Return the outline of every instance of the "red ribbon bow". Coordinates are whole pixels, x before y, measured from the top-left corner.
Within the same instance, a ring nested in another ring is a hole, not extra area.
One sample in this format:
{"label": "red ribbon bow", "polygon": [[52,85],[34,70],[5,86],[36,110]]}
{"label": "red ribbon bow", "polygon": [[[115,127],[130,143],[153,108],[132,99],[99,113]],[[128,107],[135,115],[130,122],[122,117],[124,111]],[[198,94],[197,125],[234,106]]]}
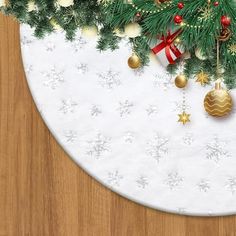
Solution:
{"label": "red ribbon bow", "polygon": [[152,49],[153,53],[156,54],[158,53],[165,48],[165,50],[166,56],[170,64],[175,64],[175,60],[172,57],[171,52],[177,57],[175,58],[179,58],[182,54],[179,50],[173,43],[174,41],[182,31],[182,29],[179,29],[179,30],[172,34],[169,31],[168,34],[166,37],[164,36],[161,37],[162,42],[156,46]]}

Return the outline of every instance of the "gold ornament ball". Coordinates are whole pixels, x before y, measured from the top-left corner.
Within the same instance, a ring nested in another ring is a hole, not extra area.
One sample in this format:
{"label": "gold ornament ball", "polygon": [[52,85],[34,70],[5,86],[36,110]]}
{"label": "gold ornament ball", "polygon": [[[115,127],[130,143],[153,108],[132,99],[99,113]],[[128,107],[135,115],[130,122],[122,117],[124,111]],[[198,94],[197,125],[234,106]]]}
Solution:
{"label": "gold ornament ball", "polygon": [[187,86],[188,81],[185,76],[186,75],[178,75],[175,79],[175,83],[176,87],[181,88],[183,88]]}
{"label": "gold ornament ball", "polygon": [[128,66],[132,69],[137,69],[141,67],[141,61],[139,57],[135,54],[133,54],[130,58],[129,56],[128,62]]}
{"label": "gold ornament ball", "polygon": [[214,90],[210,91],[206,96],[204,100],[204,106],[207,113],[212,116],[217,117],[222,117],[228,115],[232,110],[233,102],[231,97],[227,90],[226,90],[222,88],[219,82],[217,82]]}

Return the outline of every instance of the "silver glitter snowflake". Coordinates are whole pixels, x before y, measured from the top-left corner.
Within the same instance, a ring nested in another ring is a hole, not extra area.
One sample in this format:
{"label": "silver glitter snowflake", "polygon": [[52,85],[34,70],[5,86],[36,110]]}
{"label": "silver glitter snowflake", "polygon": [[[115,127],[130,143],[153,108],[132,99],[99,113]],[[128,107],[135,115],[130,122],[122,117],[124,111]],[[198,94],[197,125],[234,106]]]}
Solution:
{"label": "silver glitter snowflake", "polygon": [[226,185],[226,187],[233,195],[236,191],[236,177],[231,177],[227,180]]}
{"label": "silver glitter snowflake", "polygon": [[46,79],[43,84],[46,86],[51,88],[52,89],[56,89],[59,85],[59,84],[64,82],[64,72],[62,71],[57,70],[54,65],[50,71],[44,72],[43,71],[43,75]]}
{"label": "silver glitter snowflake", "polygon": [[96,105],[93,105],[90,111],[91,116],[96,117],[101,114],[102,114],[102,110],[101,110],[100,106]]}
{"label": "silver glitter snowflake", "polygon": [[172,86],[173,88],[173,82],[171,78],[171,77],[166,74],[162,75],[164,74],[155,74],[154,77],[155,78],[154,83],[154,87],[160,88],[164,90],[165,91],[169,90]]}
{"label": "silver glitter snowflake", "polygon": [[194,135],[191,133],[186,133],[183,137],[183,143],[187,145],[191,145],[194,141]]}
{"label": "silver glitter snowflake", "polygon": [[72,47],[75,53],[77,53],[79,50],[84,48],[84,47],[87,43],[87,41],[81,36],[77,36],[73,42],[72,43]]}
{"label": "silver glitter snowflake", "polygon": [[50,52],[54,51],[54,50],[56,47],[55,43],[50,41],[48,41],[45,46],[46,47],[46,51]]}
{"label": "silver glitter snowflake", "polygon": [[74,112],[76,107],[78,104],[75,102],[71,100],[73,99],[66,99],[62,100],[62,103],[60,109],[59,107],[59,111],[60,111],[65,114],[69,113],[73,113]]}
{"label": "silver glitter snowflake", "polygon": [[124,115],[129,115],[131,112],[134,105],[133,103],[127,100],[123,101],[125,102],[119,102],[119,107],[117,109],[121,117],[126,116]]}
{"label": "silver glitter snowflake", "polygon": [[106,71],[108,72],[103,73],[99,73],[97,74],[99,79],[99,83],[103,88],[112,89],[113,89],[118,86],[122,84],[121,83],[119,76],[119,73],[114,71],[110,69],[110,70]]}
{"label": "silver glitter snowflake", "polygon": [[163,182],[172,190],[180,186],[183,181],[182,175],[181,177],[178,173],[179,172],[171,172],[173,173],[169,173],[167,179]]}
{"label": "silver glitter snowflake", "polygon": [[77,137],[77,132],[72,130],[68,130],[70,131],[65,131],[64,136],[66,140],[67,143],[74,143],[76,141]]}
{"label": "silver glitter snowflake", "polygon": [[159,136],[161,135],[156,134],[153,139],[148,141],[147,144],[146,153],[153,158],[158,162],[160,161],[160,159],[164,157],[164,155],[168,153],[168,145],[169,139],[165,137]]}
{"label": "silver glitter snowflake", "polygon": [[84,73],[88,72],[88,64],[84,63],[80,63],[80,64],[76,66],[76,68],[79,74],[86,74]]}
{"label": "silver glitter snowflake", "polygon": [[99,133],[99,134],[96,135],[94,139],[87,141],[88,148],[86,154],[96,158],[100,158],[105,154],[111,151],[110,148],[110,143],[111,139],[108,137],[106,137]]}
{"label": "silver glitter snowflake", "polygon": [[23,46],[27,46],[34,42],[34,40],[24,35],[24,36],[21,37],[21,43]]}
{"label": "silver glitter snowflake", "polygon": [[149,116],[154,115],[158,113],[158,109],[157,106],[153,105],[149,105],[149,106],[146,110],[146,111],[148,115]]}
{"label": "silver glitter snowflake", "polygon": [[147,177],[143,176],[140,176],[136,181],[137,184],[139,188],[143,188],[143,189],[147,187],[149,183]]}
{"label": "silver glitter snowflake", "polygon": [[134,139],[134,134],[131,132],[129,131],[125,133],[124,138],[125,143],[133,143]]}
{"label": "silver glitter snowflake", "polygon": [[107,182],[110,186],[117,187],[115,186],[120,186],[120,182],[123,178],[123,177],[119,172],[117,169],[116,171],[112,172],[110,172],[108,173]]}
{"label": "silver glitter snowflake", "polygon": [[201,180],[197,185],[197,186],[201,192],[208,192],[210,188],[210,186],[209,181],[205,180]]}
{"label": "silver glitter snowflake", "polygon": [[207,142],[206,149],[206,158],[213,161],[218,162],[222,159],[230,156],[229,152],[225,149],[226,143],[227,142],[220,141],[218,137],[214,137],[213,141],[208,143]]}

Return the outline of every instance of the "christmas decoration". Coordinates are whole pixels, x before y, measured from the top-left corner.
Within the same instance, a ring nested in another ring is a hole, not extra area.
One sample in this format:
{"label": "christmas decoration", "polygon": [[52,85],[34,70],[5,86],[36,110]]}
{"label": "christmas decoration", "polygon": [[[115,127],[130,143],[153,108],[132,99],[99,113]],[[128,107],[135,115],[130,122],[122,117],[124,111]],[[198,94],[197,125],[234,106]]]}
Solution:
{"label": "christmas decoration", "polygon": [[134,53],[128,60],[128,66],[132,69],[136,69],[140,67],[141,65],[141,61],[139,57]]}
{"label": "christmas decoration", "polygon": [[141,27],[138,23],[134,22],[127,24],[125,27],[124,31],[126,36],[130,38],[135,38],[141,35],[142,28]]}
{"label": "christmas decoration", "polygon": [[188,80],[186,79],[185,75],[181,75],[183,74],[179,75],[175,78],[175,83],[176,87],[181,88],[185,88],[187,84]]}
{"label": "christmas decoration", "polygon": [[84,26],[81,30],[81,32],[84,37],[90,38],[94,38],[94,37],[98,36],[98,29],[96,25],[91,25],[93,26]]}
{"label": "christmas decoration", "polygon": [[190,114],[187,114],[184,110],[183,113],[179,114],[178,113],[179,118],[178,122],[184,123],[182,124],[184,125],[188,122],[190,122]]}
{"label": "christmas decoration", "polygon": [[177,14],[174,18],[174,22],[177,24],[180,24],[183,20],[182,16],[178,15]]}
{"label": "christmas decoration", "polygon": [[220,82],[216,82],[215,89],[209,92],[206,96],[204,100],[204,106],[206,111],[209,115],[217,117],[221,117],[226,116],[231,112],[233,104],[232,99],[228,91],[222,88]]}
{"label": "christmas decoration", "polygon": [[74,5],[74,0],[57,0],[57,2],[60,6],[64,7],[68,7]]}
{"label": "christmas decoration", "polygon": [[227,16],[223,15],[221,18],[221,22],[222,26],[227,27],[231,24],[231,19]]}
{"label": "christmas decoration", "polygon": [[196,82],[198,82],[203,86],[209,83],[209,75],[205,73],[202,71],[199,73],[198,73],[196,77],[197,77]]}

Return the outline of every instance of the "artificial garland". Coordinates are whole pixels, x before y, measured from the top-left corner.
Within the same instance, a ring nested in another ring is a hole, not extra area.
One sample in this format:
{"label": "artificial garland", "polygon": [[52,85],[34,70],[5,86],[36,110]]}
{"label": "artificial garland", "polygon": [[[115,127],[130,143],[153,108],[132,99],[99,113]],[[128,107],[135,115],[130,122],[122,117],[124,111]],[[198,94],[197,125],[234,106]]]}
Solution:
{"label": "artificial garland", "polygon": [[[35,28],[35,36],[40,37],[59,29],[64,29],[67,39],[72,40],[76,37],[76,32],[80,27],[85,35],[99,35],[97,48],[102,51],[108,49],[115,50],[119,45],[120,40],[124,37],[128,38],[134,51],[128,60],[129,68],[136,69],[148,64],[150,57],[150,52],[165,61],[169,73],[174,74],[181,69],[181,73],[175,79],[176,86],[184,89],[189,78],[194,78],[202,85],[206,85],[212,80],[224,81],[229,90],[236,87],[236,38],[236,2],[231,0],[136,0],[31,0],[0,0],[0,7],[4,13],[13,15],[21,22],[26,23]],[[206,96],[205,103],[206,111],[211,115],[220,117],[228,114],[232,108],[232,100],[228,92],[220,87],[219,82],[216,82],[216,90]],[[189,122],[189,116],[186,112],[183,104],[183,113],[179,114],[181,123]]]}

